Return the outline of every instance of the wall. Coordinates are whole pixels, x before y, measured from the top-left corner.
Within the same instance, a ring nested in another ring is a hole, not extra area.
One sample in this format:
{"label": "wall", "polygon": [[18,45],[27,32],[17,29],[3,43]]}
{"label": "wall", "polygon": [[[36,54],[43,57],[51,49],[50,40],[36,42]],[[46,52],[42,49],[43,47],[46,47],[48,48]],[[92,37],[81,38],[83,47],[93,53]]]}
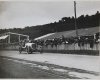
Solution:
{"label": "wall", "polygon": [[[80,54],[87,55],[99,55],[100,45],[100,43],[96,44],[94,44],[93,48],[90,48],[90,44],[84,44],[84,46],[78,46],[78,43],[73,44],[75,43],[71,44],[64,44],[58,45],[56,48],[55,46],[51,47],[51,45],[46,46],[48,47],[44,46],[43,47],[43,52],[46,52],[53,53],[51,52],[56,53],[63,53],[66,54],[64,53],[71,54],[78,54],[82,55]],[[7,44],[5,45],[0,46],[1,51],[2,49],[5,50],[18,50],[19,49],[19,45],[17,44],[8,44],[10,45]],[[38,48],[39,50],[39,45]]]}

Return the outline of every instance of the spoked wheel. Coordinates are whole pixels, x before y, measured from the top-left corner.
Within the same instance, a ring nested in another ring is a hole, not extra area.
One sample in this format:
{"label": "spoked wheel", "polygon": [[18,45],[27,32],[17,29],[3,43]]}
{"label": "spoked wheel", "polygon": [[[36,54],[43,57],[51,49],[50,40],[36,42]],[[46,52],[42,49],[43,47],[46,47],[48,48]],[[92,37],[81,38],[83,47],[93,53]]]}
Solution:
{"label": "spoked wheel", "polygon": [[29,53],[29,47],[26,47],[26,51],[28,55]]}
{"label": "spoked wheel", "polygon": [[21,46],[20,48],[19,46],[19,52],[21,55],[22,50]]}
{"label": "spoked wheel", "polygon": [[31,54],[32,52],[30,47],[26,47],[26,50],[27,54]]}

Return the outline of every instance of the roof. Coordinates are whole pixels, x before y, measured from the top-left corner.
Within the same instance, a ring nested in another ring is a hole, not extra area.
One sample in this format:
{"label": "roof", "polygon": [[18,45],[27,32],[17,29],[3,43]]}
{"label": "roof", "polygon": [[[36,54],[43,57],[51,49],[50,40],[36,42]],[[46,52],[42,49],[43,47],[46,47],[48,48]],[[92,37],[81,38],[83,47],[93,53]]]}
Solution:
{"label": "roof", "polygon": [[[53,33],[51,34],[52,33],[39,37],[40,38],[35,38],[35,39],[39,40],[37,39],[47,40],[48,39],[59,38],[63,36],[66,37],[76,37],[76,30],[69,30],[71,31],[66,31]],[[94,35],[96,33],[100,32],[100,26],[98,27],[86,28],[82,29],[78,29],[78,35],[81,36],[85,36]]]}
{"label": "roof", "polygon": [[6,39],[9,35],[4,35],[6,36],[2,36],[1,35],[0,40],[2,39]]}
{"label": "roof", "polygon": [[51,35],[56,34],[54,33],[51,33],[44,35],[40,37],[33,39],[36,40],[42,39]]}

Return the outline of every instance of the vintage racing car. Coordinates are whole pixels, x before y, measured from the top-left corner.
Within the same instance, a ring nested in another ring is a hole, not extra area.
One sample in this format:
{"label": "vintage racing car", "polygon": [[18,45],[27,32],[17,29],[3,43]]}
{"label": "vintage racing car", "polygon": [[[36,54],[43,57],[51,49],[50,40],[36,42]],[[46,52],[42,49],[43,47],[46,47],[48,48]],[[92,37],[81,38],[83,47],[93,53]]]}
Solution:
{"label": "vintage racing car", "polygon": [[28,52],[27,53],[27,54],[31,54],[33,52],[40,52],[41,53],[42,52],[42,48],[40,49],[38,49],[38,47],[36,43],[33,43],[29,42],[24,44],[26,45],[24,46],[20,45],[19,48],[19,52],[21,55],[22,51]]}

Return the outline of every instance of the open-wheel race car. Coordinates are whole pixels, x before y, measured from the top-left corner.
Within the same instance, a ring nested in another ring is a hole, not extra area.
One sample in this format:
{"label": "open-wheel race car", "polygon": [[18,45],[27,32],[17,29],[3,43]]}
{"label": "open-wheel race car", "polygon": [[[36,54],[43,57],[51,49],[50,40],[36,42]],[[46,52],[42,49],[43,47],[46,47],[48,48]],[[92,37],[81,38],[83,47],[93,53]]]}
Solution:
{"label": "open-wheel race car", "polygon": [[35,43],[28,42],[27,44],[26,42],[24,46],[20,45],[19,48],[19,52],[21,55],[22,51],[24,51],[28,53],[26,54],[30,54],[34,52],[40,52],[41,54],[42,50],[43,49],[38,49],[37,44]]}

